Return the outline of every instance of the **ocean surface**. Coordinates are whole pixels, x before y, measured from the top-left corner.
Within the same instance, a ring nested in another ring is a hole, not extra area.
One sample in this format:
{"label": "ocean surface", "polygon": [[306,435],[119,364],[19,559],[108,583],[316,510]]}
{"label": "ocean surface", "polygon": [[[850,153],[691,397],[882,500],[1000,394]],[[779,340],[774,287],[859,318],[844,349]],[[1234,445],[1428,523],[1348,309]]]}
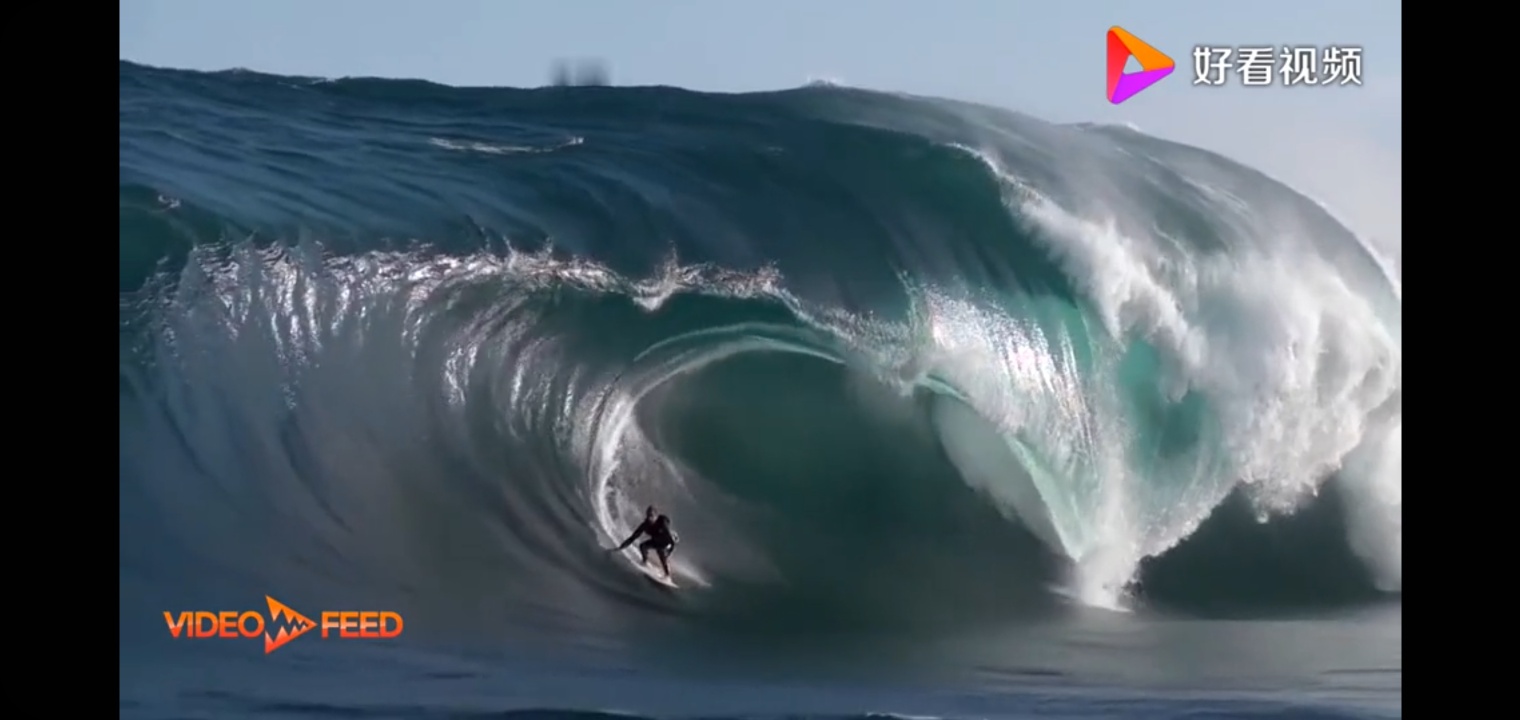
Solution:
{"label": "ocean surface", "polygon": [[[656,718],[660,719],[1134,717],[1372,718],[1401,715],[1401,284],[1397,273],[1321,204],[1236,161],[1119,126],[1055,124],[991,106],[822,85],[766,93],[712,94],[667,87],[454,88],[416,81],[187,72],[119,65],[120,716],[127,718],[354,717]],[[269,610],[269,597],[318,622],[324,611],[394,611],[405,619],[399,637],[348,640],[313,630],[266,654],[263,638],[174,638],[164,613]],[[672,593],[637,573],[634,552],[611,553],[651,503],[670,515],[680,536]]]}

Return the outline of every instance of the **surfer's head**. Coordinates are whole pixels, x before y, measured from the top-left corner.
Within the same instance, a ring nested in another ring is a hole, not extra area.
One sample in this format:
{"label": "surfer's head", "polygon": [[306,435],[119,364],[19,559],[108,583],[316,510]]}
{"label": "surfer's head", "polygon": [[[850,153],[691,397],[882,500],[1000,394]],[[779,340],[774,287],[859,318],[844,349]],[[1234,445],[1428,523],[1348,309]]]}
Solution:
{"label": "surfer's head", "polygon": [[656,518],[657,514],[657,508],[652,505],[647,507],[646,512],[646,519],[652,520]]}

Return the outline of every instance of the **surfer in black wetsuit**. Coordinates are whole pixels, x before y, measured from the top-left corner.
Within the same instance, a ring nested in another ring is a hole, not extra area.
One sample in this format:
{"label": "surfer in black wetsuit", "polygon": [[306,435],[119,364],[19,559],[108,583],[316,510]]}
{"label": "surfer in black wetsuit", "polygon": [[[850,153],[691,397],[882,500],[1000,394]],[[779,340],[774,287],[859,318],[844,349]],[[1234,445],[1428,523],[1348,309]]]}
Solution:
{"label": "surfer in black wetsuit", "polygon": [[670,577],[668,559],[675,547],[678,538],[670,527],[670,520],[667,515],[658,514],[655,506],[648,506],[644,521],[635,529],[631,535],[614,550],[620,551],[626,548],[642,535],[649,537],[639,547],[642,563],[648,564],[648,552],[652,549],[657,553],[666,577]]}

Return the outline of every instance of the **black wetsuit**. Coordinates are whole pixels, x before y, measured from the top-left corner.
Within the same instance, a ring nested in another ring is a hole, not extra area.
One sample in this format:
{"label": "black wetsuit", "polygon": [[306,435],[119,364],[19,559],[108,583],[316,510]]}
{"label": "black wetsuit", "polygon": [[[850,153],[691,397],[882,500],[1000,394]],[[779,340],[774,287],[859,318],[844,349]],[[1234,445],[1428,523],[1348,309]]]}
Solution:
{"label": "black wetsuit", "polygon": [[670,529],[668,517],[663,515],[653,520],[647,520],[640,524],[629,537],[619,548],[625,548],[641,535],[645,535],[649,538],[638,546],[642,554],[647,554],[648,550],[660,551],[667,556],[674,550],[676,542],[674,534]]}

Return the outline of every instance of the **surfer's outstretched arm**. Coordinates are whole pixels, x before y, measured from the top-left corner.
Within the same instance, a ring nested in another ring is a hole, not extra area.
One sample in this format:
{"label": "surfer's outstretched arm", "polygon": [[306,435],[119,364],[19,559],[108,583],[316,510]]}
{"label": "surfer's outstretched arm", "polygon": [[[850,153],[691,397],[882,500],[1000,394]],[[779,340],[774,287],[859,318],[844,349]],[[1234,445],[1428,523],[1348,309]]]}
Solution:
{"label": "surfer's outstretched arm", "polygon": [[646,527],[646,523],[641,523],[632,533],[629,537],[614,549],[617,550],[623,550],[632,544],[640,535],[644,534]]}

